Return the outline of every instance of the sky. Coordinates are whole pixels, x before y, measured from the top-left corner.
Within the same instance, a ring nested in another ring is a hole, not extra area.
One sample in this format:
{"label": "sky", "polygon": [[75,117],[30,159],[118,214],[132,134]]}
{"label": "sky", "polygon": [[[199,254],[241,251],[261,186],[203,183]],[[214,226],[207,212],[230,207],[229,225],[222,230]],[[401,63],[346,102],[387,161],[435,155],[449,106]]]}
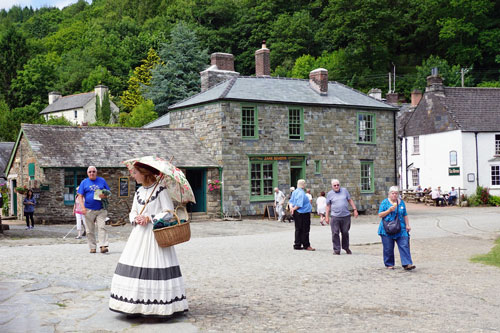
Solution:
{"label": "sky", "polygon": [[[77,2],[77,0],[0,0],[0,10],[2,9],[9,10],[13,6],[17,5],[22,7],[29,6],[33,7],[33,9],[37,9],[45,6],[48,7],[48,6],[53,7],[57,7],[61,9],[69,5]],[[91,0],[87,0],[88,3]]]}

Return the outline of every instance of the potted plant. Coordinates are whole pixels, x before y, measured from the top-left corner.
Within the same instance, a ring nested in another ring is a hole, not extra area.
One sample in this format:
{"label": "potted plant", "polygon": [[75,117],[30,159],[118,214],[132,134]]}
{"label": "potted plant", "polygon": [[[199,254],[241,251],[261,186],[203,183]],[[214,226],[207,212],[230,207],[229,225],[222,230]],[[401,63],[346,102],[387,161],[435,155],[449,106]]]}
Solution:
{"label": "potted plant", "polygon": [[24,195],[26,192],[27,194],[28,188],[25,186],[21,187],[16,187],[15,190],[18,194]]}
{"label": "potted plant", "polygon": [[217,190],[219,190],[221,186],[221,182],[217,179],[213,180],[208,180],[208,190],[211,192]]}

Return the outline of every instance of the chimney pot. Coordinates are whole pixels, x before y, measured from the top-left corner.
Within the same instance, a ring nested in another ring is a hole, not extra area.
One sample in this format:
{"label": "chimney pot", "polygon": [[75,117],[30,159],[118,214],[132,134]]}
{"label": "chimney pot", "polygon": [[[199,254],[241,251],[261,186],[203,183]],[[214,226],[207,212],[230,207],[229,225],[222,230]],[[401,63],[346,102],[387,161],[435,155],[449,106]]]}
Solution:
{"label": "chimney pot", "polygon": [[427,86],[425,91],[427,92],[438,91],[444,91],[443,81],[442,77],[438,74],[436,75],[431,75],[427,77]]}
{"label": "chimney pot", "polygon": [[323,68],[319,68],[310,72],[309,77],[309,82],[311,87],[317,92],[322,95],[327,95],[328,91],[328,70],[327,70]]}
{"label": "chimney pot", "polygon": [[270,76],[270,51],[266,46],[265,41],[263,41],[262,48],[256,51],[255,54],[256,77],[263,76]]}

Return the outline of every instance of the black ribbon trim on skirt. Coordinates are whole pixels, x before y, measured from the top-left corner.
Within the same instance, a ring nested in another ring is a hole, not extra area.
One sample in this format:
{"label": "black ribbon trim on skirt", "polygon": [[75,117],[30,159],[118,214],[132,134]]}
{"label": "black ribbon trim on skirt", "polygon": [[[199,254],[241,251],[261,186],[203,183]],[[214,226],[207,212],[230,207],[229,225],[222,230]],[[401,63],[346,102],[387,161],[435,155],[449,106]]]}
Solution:
{"label": "black ribbon trim on skirt", "polygon": [[155,305],[167,305],[184,300],[187,296],[183,295],[179,298],[180,297],[174,297],[176,298],[169,300],[171,301],[153,300],[137,300],[125,298],[122,296],[118,296],[112,293],[110,297],[119,301],[134,304]]}
{"label": "black ribbon trim on skirt", "polygon": [[168,280],[178,278],[182,276],[180,266],[173,266],[165,268],[148,268],[126,265],[127,264],[118,263],[117,268],[116,266],[115,274],[126,277],[144,280]]}

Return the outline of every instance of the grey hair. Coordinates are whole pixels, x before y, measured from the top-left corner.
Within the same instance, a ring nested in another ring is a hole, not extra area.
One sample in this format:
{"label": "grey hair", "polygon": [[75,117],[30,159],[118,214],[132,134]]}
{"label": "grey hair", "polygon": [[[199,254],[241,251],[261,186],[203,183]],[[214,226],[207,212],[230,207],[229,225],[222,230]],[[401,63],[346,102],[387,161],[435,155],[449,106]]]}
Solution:
{"label": "grey hair", "polygon": [[97,168],[94,166],[89,166],[87,170],[88,171],[92,169],[95,169],[97,172]]}
{"label": "grey hair", "polygon": [[399,194],[399,187],[397,186],[391,186],[389,189],[388,193],[394,192],[398,192]]}
{"label": "grey hair", "polygon": [[331,182],[332,186],[334,183],[339,183],[340,185],[340,181],[337,179],[332,179]]}
{"label": "grey hair", "polygon": [[297,182],[297,187],[300,188],[304,189],[305,187],[306,181],[303,179],[299,179]]}

